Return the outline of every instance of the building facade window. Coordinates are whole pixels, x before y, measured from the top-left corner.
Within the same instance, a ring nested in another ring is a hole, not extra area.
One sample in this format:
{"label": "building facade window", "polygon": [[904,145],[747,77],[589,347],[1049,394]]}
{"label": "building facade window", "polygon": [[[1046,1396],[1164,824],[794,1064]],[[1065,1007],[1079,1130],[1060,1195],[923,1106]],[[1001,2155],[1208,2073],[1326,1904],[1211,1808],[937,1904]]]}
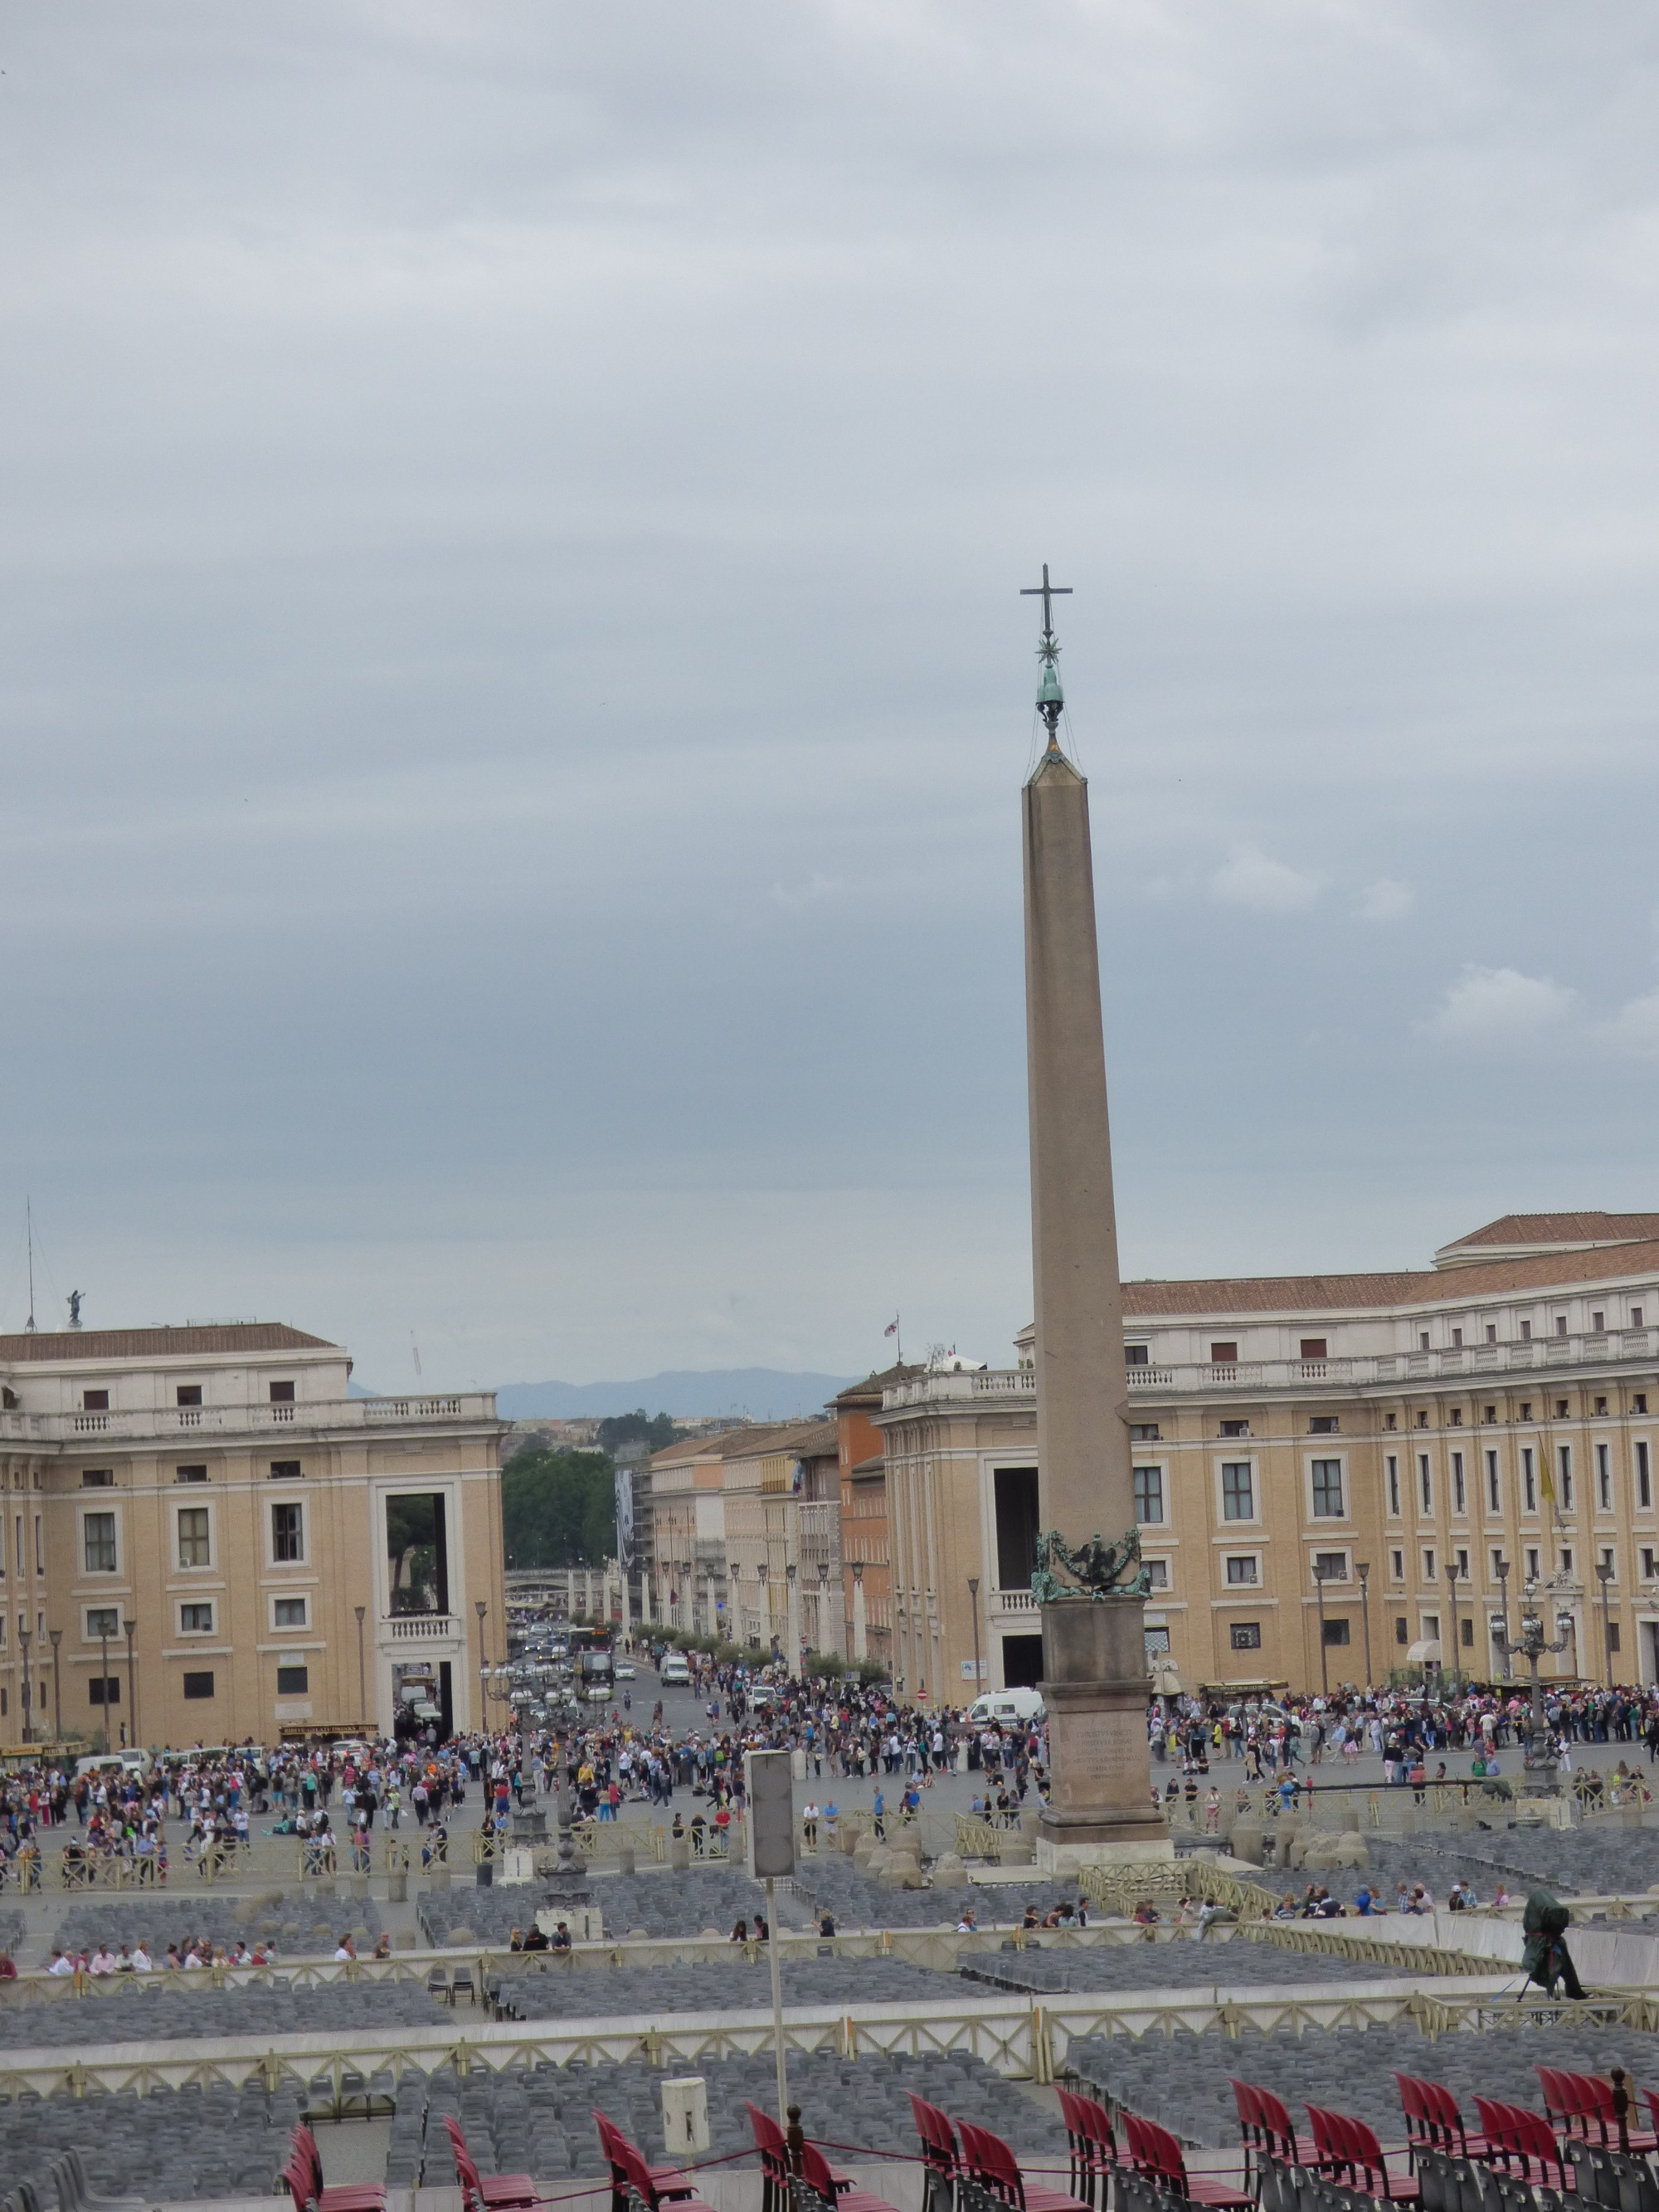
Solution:
{"label": "building facade window", "polygon": [[210,1634],[214,1626],[214,1609],[211,1601],[183,1603],[179,1609],[179,1626],[181,1634]]}
{"label": "building facade window", "polygon": [[1344,1517],[1342,1463],[1340,1459],[1316,1459],[1311,1462],[1312,1511],[1315,1517]]}
{"label": "building facade window", "polygon": [[1144,1560],[1150,1589],[1167,1591],[1170,1586],[1169,1560],[1160,1558]]}
{"label": "building facade window", "polygon": [[1221,1470],[1224,1519],[1229,1521],[1247,1521],[1255,1518],[1253,1464],[1248,1461],[1224,1462]]}
{"label": "building facade window", "polygon": [[202,1568],[211,1565],[209,1510],[204,1507],[179,1508],[177,1514],[177,1547],[178,1565],[182,1569]]}
{"label": "building facade window", "polygon": [[277,1667],[276,1680],[276,1693],[280,1696],[303,1696],[308,1693],[308,1668],[304,1665],[296,1664]]}
{"label": "building facade window", "polygon": [[212,1670],[185,1672],[183,1676],[183,1695],[185,1699],[210,1700],[215,1697],[215,1676]]}
{"label": "building facade window", "polygon": [[302,1480],[302,1463],[296,1460],[271,1461],[270,1464],[270,1478],[274,1480],[285,1481]]}
{"label": "building facade window", "polygon": [[308,1624],[308,1601],[306,1597],[278,1597],[273,1602],[273,1625],[279,1629],[304,1629]]}
{"label": "building facade window", "polygon": [[1432,1482],[1430,1459],[1428,1454],[1419,1454],[1418,1460],[1420,1508],[1425,1514],[1431,1513],[1433,1509]]}
{"label": "building facade window", "polygon": [[1258,1650],[1261,1645],[1261,1623],[1239,1621],[1231,1625],[1231,1649],[1236,1650]]}
{"label": "building facade window", "polygon": [[1160,1466],[1137,1466],[1133,1469],[1136,1520],[1140,1525],[1160,1525],[1164,1521],[1164,1474]]}
{"label": "building facade window", "polygon": [[1635,1460],[1637,1483],[1637,1500],[1639,1510],[1650,1510],[1652,1504],[1651,1479],[1649,1443],[1644,1439],[1638,1439],[1635,1444]]}
{"label": "building facade window", "polygon": [[1573,1473],[1571,1445],[1562,1444],[1558,1449],[1559,1501],[1564,1510],[1571,1510],[1573,1504]]}
{"label": "building facade window", "polygon": [[1389,1455],[1385,1461],[1385,1468],[1388,1498],[1388,1510],[1390,1516],[1397,1516],[1401,1510],[1399,1470],[1397,1455]]}
{"label": "building facade window", "polygon": [[1462,1515],[1467,1511],[1466,1481],[1463,1453],[1455,1450],[1450,1456],[1453,1498],[1452,1508],[1454,1514]]}
{"label": "building facade window", "polygon": [[83,1516],[83,1557],[85,1571],[90,1573],[113,1573],[118,1570],[115,1516],[112,1512],[94,1512]]}
{"label": "building facade window", "polygon": [[1313,1570],[1316,1580],[1335,1581],[1346,1581],[1349,1575],[1347,1554],[1344,1552],[1320,1552],[1314,1555]]}
{"label": "building facade window", "polygon": [[101,1637],[116,1638],[119,1633],[119,1612],[117,1607],[94,1607],[86,1608],[84,1613],[84,1641],[90,1643],[98,1642]]}
{"label": "building facade window", "polygon": [[89,1704],[95,1707],[105,1707],[121,1703],[119,1676],[90,1677],[88,1682]]}
{"label": "building facade window", "polygon": [[1522,1502],[1523,1510],[1530,1514],[1537,1511],[1536,1476],[1532,1447],[1523,1447],[1521,1454]]}
{"label": "building facade window", "polygon": [[1602,1511],[1611,1511],[1613,1504],[1609,1446],[1605,1443],[1599,1443],[1595,1448],[1595,1455],[1598,1508]]}
{"label": "building facade window", "polygon": [[271,1508],[272,1556],[276,1563],[295,1563],[303,1559],[303,1511],[299,1502],[274,1502]]}
{"label": "building facade window", "polygon": [[1345,1619],[1328,1619],[1323,1625],[1323,1644],[1328,1646],[1345,1646],[1350,1643],[1350,1623]]}
{"label": "building facade window", "polygon": [[1224,1564],[1225,1581],[1230,1585],[1256,1585],[1260,1581],[1259,1565],[1256,1554],[1227,1556]]}
{"label": "building facade window", "polygon": [[81,1487],[88,1489],[113,1486],[113,1470],[106,1468],[84,1468],[81,1474]]}
{"label": "building facade window", "polygon": [[1501,1511],[1501,1490],[1498,1451],[1494,1449],[1486,1450],[1485,1456],[1488,1508],[1492,1513]]}

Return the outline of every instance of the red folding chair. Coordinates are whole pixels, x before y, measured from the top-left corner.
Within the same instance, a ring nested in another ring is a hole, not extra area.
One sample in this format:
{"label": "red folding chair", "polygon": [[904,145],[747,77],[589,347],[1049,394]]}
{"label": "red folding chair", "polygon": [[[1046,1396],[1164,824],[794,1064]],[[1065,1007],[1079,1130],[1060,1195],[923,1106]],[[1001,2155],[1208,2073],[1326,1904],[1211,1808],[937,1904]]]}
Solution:
{"label": "red folding chair", "polygon": [[[358,2205],[340,2203],[339,2197],[353,2194],[349,2188],[337,2191],[322,2186],[313,2178],[297,2150],[282,2171],[280,2179],[287,2185],[295,2212],[362,2212]],[[378,2203],[383,2207],[386,2197],[381,2190]]]}
{"label": "red folding chair", "polygon": [[672,2191],[655,2178],[657,2171],[648,2167],[636,2146],[618,2130],[614,2131],[615,2151],[623,2172],[624,2206],[629,2193],[638,2197],[648,2212],[658,2212],[661,2205],[671,2201],[682,2208],[682,2212],[712,2212],[696,2192],[690,2177],[678,2168],[672,2169],[674,2185]]}
{"label": "red folding chair", "polygon": [[[1601,2130],[1601,2140],[1609,2147],[1621,2148],[1613,2085],[1610,2080],[1595,2075],[1574,2077],[1582,2085],[1587,2106]],[[1644,2154],[1659,2147],[1659,2138],[1652,2130],[1644,2129],[1634,2119],[1634,2098],[1626,2086],[1627,2103],[1626,2126],[1628,2149],[1632,2154]]]}
{"label": "red folding chair", "polygon": [[1508,2167],[1518,2162],[1519,2154],[1514,2123],[1516,2109],[1499,2100],[1484,2098],[1477,2094],[1474,2100],[1485,2144],[1485,2158],[1487,2162]]}
{"label": "red folding chair", "polygon": [[314,2135],[307,2124],[301,2122],[290,2133],[290,2143],[310,2196],[320,2207],[327,2199],[327,2212],[383,2212],[386,2191],[382,2185],[338,2185],[325,2189],[319,2150]]}
{"label": "red folding chair", "polygon": [[1322,2164],[1318,2147],[1310,2137],[1298,2136],[1288,2108],[1276,2094],[1259,2085],[1246,2085],[1250,2090],[1265,2150],[1291,2164],[1316,2169]]}
{"label": "red folding chair", "polygon": [[1469,2158],[1485,2158],[1488,2146],[1483,2133],[1467,2131],[1455,2096],[1443,2085],[1428,2079],[1418,2079],[1417,2085],[1430,2118],[1435,2146],[1450,2155]]}
{"label": "red folding chair", "polygon": [[1414,2178],[1391,2173],[1376,2133],[1370,2124],[1348,2114],[1328,2114],[1339,2133],[1350,2171],[1358,2177],[1355,2185],[1370,2197],[1388,2203],[1416,2203],[1421,2193]]}
{"label": "red folding chair", "polygon": [[1254,2212],[1255,2195],[1248,2184],[1235,2184],[1218,2175],[1188,2175],[1178,2141],[1170,2131],[1156,2123],[1125,2112],[1121,2114],[1134,2167],[1158,2188],[1223,2212]]}
{"label": "red folding chair", "polygon": [[532,2176],[526,2173],[483,2176],[472,2158],[463,2130],[453,2117],[445,2115],[441,2123],[450,2140],[459,2184],[468,2201],[486,2212],[521,2212],[537,2203],[540,2194]]}
{"label": "red folding chair", "polygon": [[1097,2102],[1069,2090],[1057,2089],[1066,2128],[1071,2160],[1070,2178],[1074,2191],[1091,2205],[1106,2212],[1110,2174],[1118,2163],[1117,2148],[1109,2113]]}
{"label": "red folding chair", "polygon": [[943,2111],[911,2092],[909,2097],[927,2176],[925,2204],[937,2201],[941,2192],[947,2211],[955,2205],[963,2169],[952,2123]]}
{"label": "red folding chair", "polygon": [[611,2171],[612,2212],[627,2212],[627,2194],[631,2186],[640,2194],[650,2212],[656,2212],[659,2203],[670,2202],[689,2206],[701,2204],[693,2179],[678,2166],[648,2167],[635,2144],[605,2116],[596,2110],[592,2112],[603,2151]]}
{"label": "red folding chair", "polygon": [[1564,2193],[1577,2188],[1577,2167],[1569,2161],[1553,2129],[1544,2117],[1524,2108],[1510,2107],[1513,2146],[1520,2156],[1523,2179],[1533,2179],[1532,2166],[1536,2164],[1539,2179]]}
{"label": "red folding chair", "polygon": [[804,2140],[800,2151],[800,2180],[832,2212],[895,2212],[895,2208],[873,2192],[854,2187],[848,2179],[832,2169],[815,2143]]}
{"label": "red folding chair", "polygon": [[955,2123],[963,2144],[963,2154],[970,2176],[1012,2212],[1091,2212],[1085,2202],[1068,2191],[1026,2182],[1009,2145],[989,2131],[959,2118]]}

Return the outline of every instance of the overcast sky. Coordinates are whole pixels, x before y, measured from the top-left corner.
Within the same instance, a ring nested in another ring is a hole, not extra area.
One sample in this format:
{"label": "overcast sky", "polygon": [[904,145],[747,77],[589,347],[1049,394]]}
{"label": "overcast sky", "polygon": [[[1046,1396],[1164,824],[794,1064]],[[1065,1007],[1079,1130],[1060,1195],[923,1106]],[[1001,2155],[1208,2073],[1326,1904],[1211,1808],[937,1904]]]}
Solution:
{"label": "overcast sky", "polygon": [[81,1287],[89,1325],[258,1314],[347,1341],[371,1384],[465,1383],[756,1363],[856,1372],[884,1356],[883,1323],[1000,1362],[1030,1312],[1017,794],[1031,756],[1036,573],[1054,568],[1074,747],[1091,781],[1123,1267],[1132,1275],[1397,1266],[1510,1207],[1659,1206],[1659,892],[1655,855],[1659,287],[1659,25],[1648,4],[980,0],[609,0],[0,3],[0,698],[4,1048],[0,1324],[20,1325],[25,1194],[41,1231],[40,1321]]}

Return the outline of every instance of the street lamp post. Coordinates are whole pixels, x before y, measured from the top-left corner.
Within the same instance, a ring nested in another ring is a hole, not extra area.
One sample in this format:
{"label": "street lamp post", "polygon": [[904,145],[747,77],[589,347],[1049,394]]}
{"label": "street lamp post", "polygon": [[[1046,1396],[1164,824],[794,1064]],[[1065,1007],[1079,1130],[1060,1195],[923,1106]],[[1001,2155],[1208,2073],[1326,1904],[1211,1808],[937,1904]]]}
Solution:
{"label": "street lamp post", "polygon": [[368,1716],[366,1691],[366,1677],[364,1641],[364,1627],[367,1608],[366,1604],[359,1603],[354,1607],[357,1632],[360,1687],[360,1724],[367,1722]]}
{"label": "street lamp post", "polygon": [[1369,1692],[1372,1686],[1372,1668],[1369,1617],[1368,1588],[1370,1563],[1367,1561],[1355,1561],[1355,1571],[1361,1583],[1362,1625],[1366,1687]]}
{"label": "street lamp post", "polygon": [[1316,1559],[1312,1570],[1317,1593],[1322,1695],[1328,1696],[1328,1663],[1325,1635],[1326,1620],[1324,1601],[1325,1569],[1322,1562]]}
{"label": "street lamp post", "polygon": [[127,1648],[127,1696],[131,1723],[132,1747],[137,1750],[139,1741],[139,1722],[136,1692],[136,1678],[134,1662],[134,1638],[137,1624],[133,1618],[124,1618],[123,1626]]}
{"label": "street lamp post", "polygon": [[822,1651],[827,1651],[830,1648],[827,1638],[826,1621],[827,1589],[829,1571],[828,1563],[821,1559],[817,1564],[818,1583],[817,1610],[817,1648]]}
{"label": "street lamp post", "polygon": [[1501,1553],[1494,1558],[1493,1567],[1500,1585],[1501,1626],[1494,1630],[1495,1638],[1499,1644],[1503,1668],[1503,1679],[1512,1681],[1512,1663],[1509,1637],[1507,1583],[1511,1565]]}
{"label": "street lamp post", "polygon": [[1609,1584],[1615,1572],[1614,1562],[1610,1559],[1602,1559],[1596,1562],[1595,1571],[1600,1580],[1604,1632],[1604,1649],[1607,1668],[1607,1685],[1610,1689],[1613,1686],[1614,1675],[1611,1636]]}
{"label": "street lamp post", "polygon": [[967,1578],[970,1595],[974,1655],[974,1699],[980,1696],[981,1665],[978,1602],[980,1577],[976,1576]]}
{"label": "street lamp post", "polygon": [[22,1654],[22,1741],[26,1745],[33,1740],[32,1720],[32,1705],[29,1649],[33,1632],[27,1626],[20,1623],[18,1635]]}
{"label": "street lamp post", "polygon": [[108,1716],[109,1696],[109,1680],[107,1650],[108,1643],[107,1615],[100,1613],[100,1700],[103,1715],[103,1752],[106,1756],[111,1749]]}
{"label": "street lamp post", "polygon": [[[1540,1605],[1540,1584],[1530,1577],[1522,1584],[1519,1650],[1528,1662],[1531,1676],[1528,1741],[1522,1762],[1529,1775],[1557,1767],[1553,1753],[1547,1754],[1542,1747],[1544,1733],[1539,1662],[1543,1654],[1558,1654],[1571,1648],[1575,1631],[1574,1615],[1564,1604],[1559,1604],[1555,1616],[1556,1638],[1547,1640]],[[1511,1649],[1505,1623],[1501,1626],[1501,1638],[1506,1651]],[[1495,1616],[1490,1624],[1495,1638],[1500,1637],[1500,1624]]]}
{"label": "street lamp post", "polygon": [[1458,1625],[1456,1595],[1456,1585],[1460,1571],[1456,1557],[1448,1558],[1445,1570],[1448,1582],[1450,1630],[1450,1647],[1452,1651],[1451,1685],[1455,1691],[1458,1681]]}
{"label": "street lamp post", "polygon": [[59,1651],[63,1633],[62,1629],[53,1628],[48,1632],[52,1654],[54,1705],[54,1733],[57,1742],[63,1742],[63,1729],[61,1706],[61,1677]]}

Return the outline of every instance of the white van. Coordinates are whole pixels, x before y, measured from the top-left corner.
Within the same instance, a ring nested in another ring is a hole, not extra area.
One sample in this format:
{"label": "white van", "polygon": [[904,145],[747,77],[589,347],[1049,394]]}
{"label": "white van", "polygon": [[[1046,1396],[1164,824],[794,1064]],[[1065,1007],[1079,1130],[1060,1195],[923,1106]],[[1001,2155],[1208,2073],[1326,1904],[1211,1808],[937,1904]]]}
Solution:
{"label": "white van", "polygon": [[659,1681],[664,1686],[685,1686],[690,1685],[691,1676],[688,1662],[683,1652],[669,1651],[663,1655],[659,1671]]}
{"label": "white van", "polygon": [[967,1717],[969,1726],[981,1727],[993,1725],[1028,1727],[1046,1719],[1046,1708],[1039,1691],[1030,1687],[1018,1687],[981,1695],[970,1707]]}

